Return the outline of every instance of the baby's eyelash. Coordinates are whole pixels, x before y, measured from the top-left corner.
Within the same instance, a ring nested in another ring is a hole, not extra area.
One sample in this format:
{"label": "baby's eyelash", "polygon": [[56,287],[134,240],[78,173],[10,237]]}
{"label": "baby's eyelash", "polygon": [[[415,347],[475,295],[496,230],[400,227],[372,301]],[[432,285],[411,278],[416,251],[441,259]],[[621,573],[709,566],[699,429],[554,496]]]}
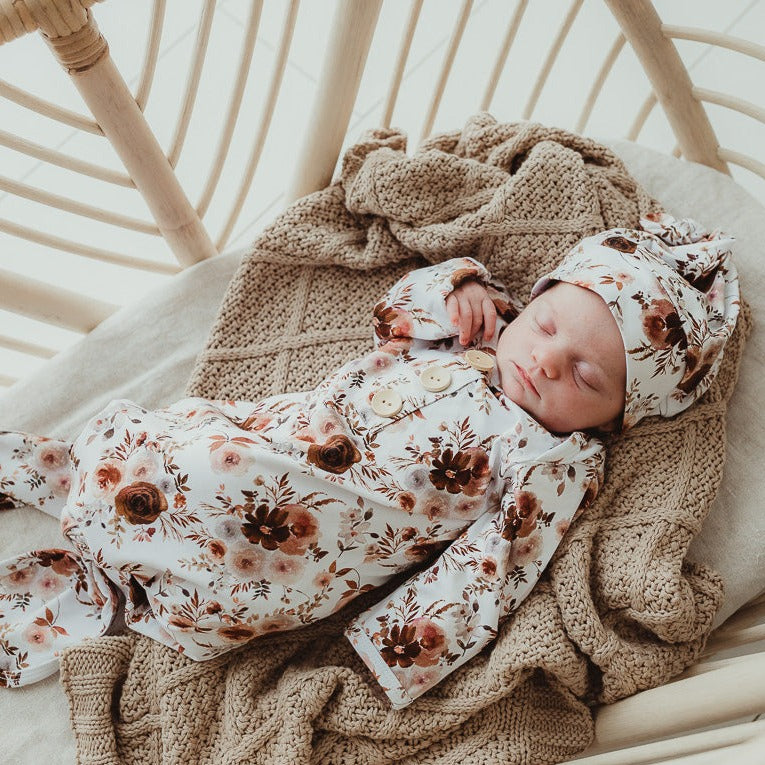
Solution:
{"label": "baby's eyelash", "polygon": [[575,374],[587,388],[591,390],[595,390],[594,386],[589,383],[582,375],[579,371],[575,365],[574,370]]}

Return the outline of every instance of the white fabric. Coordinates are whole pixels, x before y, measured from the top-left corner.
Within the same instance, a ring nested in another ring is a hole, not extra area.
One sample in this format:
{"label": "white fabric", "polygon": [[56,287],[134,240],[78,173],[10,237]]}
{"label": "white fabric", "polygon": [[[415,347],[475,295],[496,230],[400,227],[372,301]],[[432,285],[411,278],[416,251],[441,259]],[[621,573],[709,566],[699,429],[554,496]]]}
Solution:
{"label": "white fabric", "polygon": [[[196,353],[202,348],[226,286],[241,256],[241,251],[193,267],[109,319],[75,347],[48,362],[38,372],[0,397],[1,427],[71,439],[94,412],[114,398],[130,398],[152,407],[165,404],[182,396]],[[760,372],[765,366],[765,336],[756,326],[748,343],[728,420],[728,462],[720,495],[691,551],[695,560],[711,563],[721,573],[726,584],[726,597],[717,624],[765,588],[765,515],[762,511],[760,461],[765,449],[765,434],[761,404],[765,399],[765,383]],[[730,178],[698,164],[685,162],[630,142],[599,139],[617,151],[635,177],[675,215],[688,215],[708,225],[720,227],[737,237],[736,264],[740,273],[742,294],[753,306],[755,319],[765,317],[765,270],[761,251],[765,236],[765,209]],[[74,763],[75,751],[66,698],[56,676],[26,688],[0,693],[0,717],[5,723],[0,734],[0,748],[6,761],[24,765],[40,762]],[[25,510],[5,512],[0,519],[0,559],[33,547],[56,546],[61,538],[57,523],[52,518]],[[43,720],[45,735],[38,733]]]}

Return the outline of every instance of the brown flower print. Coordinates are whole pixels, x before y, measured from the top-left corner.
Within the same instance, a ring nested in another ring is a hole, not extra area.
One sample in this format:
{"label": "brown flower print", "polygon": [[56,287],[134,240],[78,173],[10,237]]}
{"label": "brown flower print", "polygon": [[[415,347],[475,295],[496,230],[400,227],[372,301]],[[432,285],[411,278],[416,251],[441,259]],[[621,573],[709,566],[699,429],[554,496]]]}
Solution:
{"label": "brown flower print", "polygon": [[622,236],[613,236],[605,239],[602,243],[604,245],[625,253],[635,253],[638,244]]}
{"label": "brown flower print", "polygon": [[677,385],[678,389],[687,394],[691,392],[705,377],[716,360],[724,345],[723,340],[709,345],[703,350],[697,346],[689,346],[686,350],[685,361],[686,369],[683,377]]}
{"label": "brown flower print", "polygon": [[429,477],[433,485],[440,490],[446,489],[450,494],[458,494],[468,483],[472,477],[470,466],[471,456],[466,452],[458,451],[455,455],[451,448],[447,448],[440,457],[433,459],[433,469],[431,469]]}
{"label": "brown flower print", "polygon": [[115,497],[115,507],[117,514],[122,516],[130,523],[134,525],[153,523],[168,506],[165,496],[155,485],[147,482],[139,481],[122,488]]}
{"label": "brown flower print", "polygon": [[417,541],[405,549],[405,555],[409,560],[422,561],[436,551],[443,548],[443,543],[428,541],[426,537],[419,537]]}
{"label": "brown flower print", "polygon": [[80,569],[80,565],[74,555],[66,550],[54,549],[48,550],[40,550],[33,553],[41,566],[45,567],[49,567],[57,574],[64,576],[68,576],[76,572]]}
{"label": "brown flower print", "polygon": [[228,641],[235,642],[244,642],[256,637],[259,633],[254,627],[246,625],[233,625],[230,626],[218,628],[217,633],[218,635]]}
{"label": "brown flower print", "polygon": [[109,461],[104,461],[98,466],[94,472],[93,479],[98,489],[102,493],[108,493],[114,490],[122,478],[122,473],[118,466]]}
{"label": "brown flower print", "polygon": [[462,493],[468,496],[476,496],[484,494],[492,476],[492,472],[489,463],[489,458],[485,449],[479,447],[467,448],[464,452],[468,457],[467,469],[470,471],[470,478],[466,484],[462,487]]}
{"label": "brown flower print", "polygon": [[541,506],[537,498],[533,493],[526,491],[516,491],[513,502],[508,509],[503,521],[502,537],[509,541],[529,536],[536,528],[537,517],[541,511]]}
{"label": "brown flower print", "polygon": [[340,474],[346,471],[354,464],[361,460],[361,454],[348,437],[344,435],[335,435],[322,445],[313,444],[308,448],[307,457],[308,462],[315,465],[321,469],[336,474]]}
{"label": "brown flower print", "polygon": [[374,329],[379,340],[384,342],[401,337],[410,337],[413,323],[411,315],[407,312],[389,306],[384,302],[380,302],[374,307],[373,322]]}
{"label": "brown flower print", "polygon": [[423,648],[415,637],[416,628],[412,625],[407,625],[402,628],[395,624],[389,631],[385,627],[382,636],[383,649],[379,652],[388,666],[393,667],[398,666],[406,668],[411,666]]}
{"label": "brown flower print", "polygon": [[280,549],[284,554],[303,556],[310,546],[318,542],[319,534],[319,525],[315,517],[303,506],[299,504],[288,504],[281,508],[288,513],[284,524],[289,528],[290,537],[280,545]]}
{"label": "brown flower print", "polygon": [[290,537],[290,529],[286,524],[288,514],[286,510],[278,508],[271,509],[264,503],[257,508],[254,514],[249,512],[245,516],[247,523],[242,525],[242,532],[252,544],[259,544],[268,550],[275,550]]}
{"label": "brown flower print", "polygon": [[687,339],[679,316],[675,308],[668,299],[653,299],[648,306],[643,306],[642,321],[645,334],[649,339],[653,348],[658,349],[666,349],[676,346],[684,349],[687,345]]}

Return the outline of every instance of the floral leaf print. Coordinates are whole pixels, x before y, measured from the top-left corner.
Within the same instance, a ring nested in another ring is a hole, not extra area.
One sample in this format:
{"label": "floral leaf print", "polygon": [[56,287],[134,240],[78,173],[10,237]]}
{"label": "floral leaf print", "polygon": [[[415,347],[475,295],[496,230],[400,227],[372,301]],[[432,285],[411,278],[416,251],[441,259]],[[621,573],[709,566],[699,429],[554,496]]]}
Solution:
{"label": "floral leaf print", "polygon": [[54,624],[55,618],[53,613],[50,608],[46,607],[45,612],[45,618],[39,617],[34,619],[33,624],[42,627],[46,627],[53,631],[56,634],[66,636],[69,634],[66,629],[58,625]]}

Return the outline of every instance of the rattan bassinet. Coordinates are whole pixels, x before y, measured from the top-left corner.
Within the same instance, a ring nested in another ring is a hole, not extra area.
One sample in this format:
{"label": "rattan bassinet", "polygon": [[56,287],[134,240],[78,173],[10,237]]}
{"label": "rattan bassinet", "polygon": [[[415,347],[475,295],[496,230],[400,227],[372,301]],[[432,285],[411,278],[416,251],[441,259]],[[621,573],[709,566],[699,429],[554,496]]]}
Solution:
{"label": "rattan bassinet", "polygon": [[[123,0],[0,0],[0,64],[0,91],[6,111],[1,128],[0,215],[0,307],[6,320],[0,330],[0,385],[23,389],[25,376],[40,362],[96,327],[132,295],[248,239],[288,203],[330,182],[341,152],[365,128],[397,123],[415,137],[463,124],[465,116],[485,108],[503,120],[533,119],[589,134],[626,137],[729,175],[761,201],[765,199],[765,166],[759,134],[765,111],[745,97],[748,80],[756,99],[761,76],[740,77],[740,58],[765,63],[763,4],[756,0],[737,10],[737,18],[752,19],[746,40],[717,30],[696,28],[694,11],[705,5],[706,17],[725,19],[715,2],[674,4],[635,0],[543,3],[455,0],[342,0],[299,4],[298,0],[207,0],[193,4],[180,0],[143,0],[128,14]],[[757,596],[712,635],[704,660],[673,682],[598,710],[596,744],[578,761],[584,764],[764,762],[765,750],[765,597]],[[242,28],[241,50],[231,50],[231,77],[219,90],[225,109],[194,109],[212,29],[227,16]],[[169,85],[179,103],[174,125],[152,118],[152,93],[158,93],[163,27],[196,32],[182,81]],[[690,72],[711,46],[727,52],[710,70],[723,91],[695,85]],[[85,106],[58,92],[69,86],[43,70],[42,40],[70,76]],[[231,161],[233,135],[242,122],[248,137],[246,152]],[[85,290],[73,264],[92,264],[96,277]],[[127,34],[136,16],[144,20],[145,49]],[[52,121],[64,131],[38,141],[38,124]],[[203,142],[186,140],[193,120],[205,126]],[[272,185],[274,166],[292,179],[285,188]],[[64,276],[44,265],[55,250]],[[37,32],[37,46],[22,49],[24,35]],[[320,72],[296,84],[290,72]],[[45,97],[24,90],[36,78]],[[43,324],[63,329],[58,335],[42,335]],[[35,737],[19,726],[3,735]],[[202,180],[189,161],[211,169]],[[380,79],[390,84],[387,93],[373,91]],[[54,171],[35,180],[41,165]],[[97,21],[111,13],[101,35]],[[273,46],[259,41],[261,34],[279,42]],[[26,317],[27,323],[11,323],[12,315]],[[326,18],[327,39],[317,33]]]}

